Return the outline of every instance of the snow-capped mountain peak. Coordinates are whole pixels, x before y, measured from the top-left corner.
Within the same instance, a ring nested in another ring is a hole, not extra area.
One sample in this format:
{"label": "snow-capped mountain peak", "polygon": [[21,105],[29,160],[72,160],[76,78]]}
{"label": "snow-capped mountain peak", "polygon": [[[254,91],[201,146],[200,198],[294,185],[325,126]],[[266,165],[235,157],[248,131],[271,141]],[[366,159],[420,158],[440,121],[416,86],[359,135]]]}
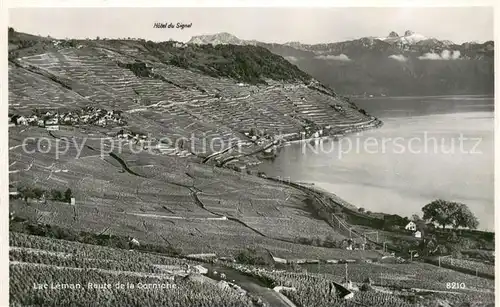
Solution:
{"label": "snow-capped mountain peak", "polygon": [[223,45],[227,44],[236,45],[254,45],[257,43],[254,41],[249,41],[240,39],[234,35],[226,32],[222,32],[220,33],[205,35],[194,36],[186,43],[191,44],[207,44],[218,45],[222,44]]}
{"label": "snow-capped mountain peak", "polygon": [[417,43],[421,41],[429,39],[429,38],[423,35],[414,32],[410,30],[406,30],[403,36],[399,36],[395,31],[390,32],[388,36],[384,38],[380,38],[380,40],[382,40],[386,42],[391,43],[407,45],[412,45]]}
{"label": "snow-capped mountain peak", "polygon": [[406,30],[404,34],[404,36],[411,36],[415,34],[416,33],[410,30]]}
{"label": "snow-capped mountain peak", "polygon": [[303,44],[301,42],[297,41],[292,41],[294,42],[287,42],[283,45],[293,47],[295,48],[299,48],[302,47]]}
{"label": "snow-capped mountain peak", "polygon": [[388,36],[388,38],[395,38],[399,37],[398,33],[394,31],[391,31]]}

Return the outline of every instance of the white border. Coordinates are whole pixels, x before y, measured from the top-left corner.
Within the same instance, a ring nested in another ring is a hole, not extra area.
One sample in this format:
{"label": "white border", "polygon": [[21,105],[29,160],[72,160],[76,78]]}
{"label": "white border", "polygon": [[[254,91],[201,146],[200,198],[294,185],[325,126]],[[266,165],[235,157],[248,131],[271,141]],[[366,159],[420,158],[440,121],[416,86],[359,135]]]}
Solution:
{"label": "white border", "polygon": [[[0,221],[0,280],[6,281],[9,280],[9,211],[8,183],[9,181],[8,164],[8,125],[7,121],[8,115],[8,48],[7,40],[8,14],[5,2],[0,2],[1,10],[0,22],[4,29],[0,34],[0,42],[2,47],[0,51],[0,75],[1,73],[0,86],[1,99],[0,108],[0,118],[4,119],[0,121]],[[9,300],[9,282],[0,282],[0,306],[8,306]]]}
{"label": "white border", "polygon": [[[500,190],[500,181],[496,179],[500,172],[500,166],[496,159],[500,156],[500,137],[498,131],[500,131],[500,122],[499,118],[500,114],[499,105],[499,98],[497,94],[500,87],[500,81],[498,72],[500,68],[499,62],[500,58],[499,53],[496,49],[498,45],[500,32],[499,28],[500,26],[499,15],[499,6],[497,2],[494,8],[494,42],[495,46],[494,55],[494,70],[495,86],[494,91],[495,95],[494,136],[494,145],[495,143],[494,151],[495,155],[494,166],[494,213],[495,233],[499,233],[500,225],[499,226],[500,219],[498,210],[498,206],[500,199],[498,193]],[[500,278],[495,278],[495,305],[500,307],[500,299],[498,290],[500,285]],[[500,240],[496,234],[495,236],[495,256],[497,255],[496,251],[499,250],[500,244]],[[495,276],[500,276],[500,266],[496,264],[497,260],[495,258]]]}
{"label": "white border", "polygon": [[372,0],[356,1],[334,0],[316,0],[312,1],[296,0],[255,0],[251,1],[233,0],[219,0],[215,1],[191,0],[152,0],[148,1],[126,0],[83,0],[79,1],[63,0],[9,0],[9,7],[460,7],[483,6],[494,6],[496,1],[490,0],[419,0],[417,5],[414,0]]}

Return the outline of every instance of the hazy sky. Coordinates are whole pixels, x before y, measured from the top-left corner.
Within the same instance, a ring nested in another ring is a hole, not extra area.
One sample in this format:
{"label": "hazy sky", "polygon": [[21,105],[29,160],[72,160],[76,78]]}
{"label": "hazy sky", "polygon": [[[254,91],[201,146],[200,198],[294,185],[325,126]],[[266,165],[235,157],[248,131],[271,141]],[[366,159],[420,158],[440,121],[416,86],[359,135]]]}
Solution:
{"label": "hazy sky", "polygon": [[[266,42],[278,42],[299,41],[305,43],[318,43],[339,41],[367,36],[387,36],[390,31],[396,31],[401,35],[409,29],[426,36],[449,40],[459,43],[467,41],[480,41],[493,40],[493,9],[485,7],[411,8],[344,8],[337,8],[17,8],[9,10],[9,25],[19,31],[46,36],[50,35],[57,38],[133,37],[157,41],[164,41],[171,38],[178,41],[186,41],[195,35],[229,32],[243,39],[254,39]],[[154,22],[192,23],[192,28],[183,29],[153,29]]]}

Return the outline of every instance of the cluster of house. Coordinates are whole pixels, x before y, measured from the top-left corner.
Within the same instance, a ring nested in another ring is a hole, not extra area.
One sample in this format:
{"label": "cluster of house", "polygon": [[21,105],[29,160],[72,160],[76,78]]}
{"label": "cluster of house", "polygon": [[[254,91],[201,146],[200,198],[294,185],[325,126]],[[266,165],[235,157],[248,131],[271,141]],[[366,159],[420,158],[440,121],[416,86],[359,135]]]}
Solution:
{"label": "cluster of house", "polygon": [[336,104],[332,106],[334,109],[340,113],[345,113],[345,109],[340,105]]}
{"label": "cluster of house", "polygon": [[62,112],[49,110],[44,113],[42,112],[38,112],[30,116],[14,115],[9,114],[9,122],[13,125],[30,125],[44,127],[48,130],[59,130],[59,125],[72,125],[82,123],[86,123],[104,127],[110,124],[119,125],[123,125],[127,123],[121,118],[122,111],[108,110],[87,106],[78,111],[74,111]]}
{"label": "cluster of house", "polygon": [[305,131],[300,132],[301,137],[302,139],[307,138],[319,138],[319,137],[324,135],[324,133],[323,129],[320,129],[316,131],[313,131],[311,127],[307,126],[309,127],[305,127]]}
{"label": "cluster of house", "polygon": [[413,232],[413,236],[417,238],[421,238],[422,236],[422,231],[418,229],[417,225],[414,221],[410,221],[405,227],[405,231],[406,230]]}
{"label": "cluster of house", "polygon": [[145,140],[149,137],[145,134],[131,131],[126,131],[123,129],[122,129],[117,133],[117,137],[120,139],[125,139],[132,140],[137,142],[141,140]]}

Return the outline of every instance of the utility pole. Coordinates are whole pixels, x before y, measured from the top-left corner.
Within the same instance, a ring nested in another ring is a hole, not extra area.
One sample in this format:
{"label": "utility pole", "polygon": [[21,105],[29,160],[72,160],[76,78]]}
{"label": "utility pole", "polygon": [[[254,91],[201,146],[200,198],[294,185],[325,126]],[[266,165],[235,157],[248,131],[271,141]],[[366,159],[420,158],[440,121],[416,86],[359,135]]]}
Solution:
{"label": "utility pole", "polygon": [[410,253],[410,261],[412,262],[413,257],[413,253],[418,251],[415,250],[411,250],[409,251]]}
{"label": "utility pole", "polygon": [[345,278],[347,284],[348,282],[348,265],[349,264],[345,263]]}

